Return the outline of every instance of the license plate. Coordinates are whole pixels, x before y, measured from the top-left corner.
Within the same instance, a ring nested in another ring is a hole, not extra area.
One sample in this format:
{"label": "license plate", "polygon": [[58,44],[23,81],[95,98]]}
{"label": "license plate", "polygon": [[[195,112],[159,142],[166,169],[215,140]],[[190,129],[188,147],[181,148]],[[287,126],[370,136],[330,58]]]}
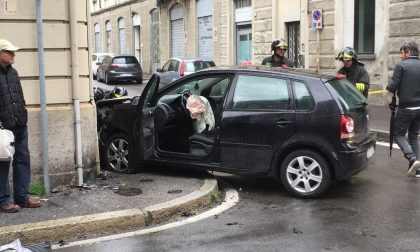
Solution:
{"label": "license plate", "polygon": [[375,150],[374,146],[372,146],[368,148],[367,153],[367,159],[369,159],[373,157]]}

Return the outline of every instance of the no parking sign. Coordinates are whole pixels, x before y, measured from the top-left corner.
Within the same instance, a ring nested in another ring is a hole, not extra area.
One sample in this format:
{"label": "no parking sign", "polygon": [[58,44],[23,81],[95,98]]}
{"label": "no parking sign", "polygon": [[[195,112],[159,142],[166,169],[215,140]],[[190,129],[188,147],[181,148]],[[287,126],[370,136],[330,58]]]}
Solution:
{"label": "no parking sign", "polygon": [[322,29],[322,9],[316,9],[312,11],[311,20],[311,24],[312,28],[317,29]]}

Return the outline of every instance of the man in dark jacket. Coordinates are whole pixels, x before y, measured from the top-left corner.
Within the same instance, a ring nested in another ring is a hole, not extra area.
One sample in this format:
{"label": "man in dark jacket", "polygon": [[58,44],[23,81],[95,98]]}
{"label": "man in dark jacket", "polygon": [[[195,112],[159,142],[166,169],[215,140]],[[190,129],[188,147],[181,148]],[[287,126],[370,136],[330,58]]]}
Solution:
{"label": "man in dark jacket", "polygon": [[9,213],[16,212],[22,207],[32,208],[41,206],[39,199],[30,197],[28,193],[31,173],[30,166],[30,156],[28,148],[27,113],[26,106],[20,81],[17,71],[12,67],[15,57],[15,53],[19,48],[15,46],[6,40],[0,38],[0,121],[3,127],[12,131],[15,137],[15,152],[12,163],[13,171],[13,177],[14,203],[11,203],[11,198],[8,178],[10,165],[10,161],[0,161],[0,211]]}
{"label": "man in dark jacket", "polygon": [[271,50],[274,52],[272,56],[267,57],[263,59],[262,64],[267,66],[274,67],[294,67],[294,63],[291,60],[284,56],[286,51],[288,48],[287,44],[283,39],[273,40],[271,46]]}
{"label": "man in dark jacket", "polygon": [[[393,132],[394,139],[403,153],[405,158],[409,161],[409,168],[407,174],[409,176],[413,176],[420,177],[420,163],[418,160],[418,139],[420,127],[420,69],[419,48],[416,42],[412,41],[407,41],[400,47],[400,57],[403,60],[396,65],[393,73],[392,82],[387,86],[387,90],[393,93],[396,93],[399,99],[399,102],[395,117],[395,122]],[[408,141],[404,138],[408,130]]]}
{"label": "man in dark jacket", "polygon": [[370,79],[369,75],[363,64],[357,60],[357,55],[354,49],[350,47],[346,47],[341,50],[336,59],[343,62],[343,67],[337,72],[346,76],[349,81],[353,83],[360,92],[367,98],[368,94]]}

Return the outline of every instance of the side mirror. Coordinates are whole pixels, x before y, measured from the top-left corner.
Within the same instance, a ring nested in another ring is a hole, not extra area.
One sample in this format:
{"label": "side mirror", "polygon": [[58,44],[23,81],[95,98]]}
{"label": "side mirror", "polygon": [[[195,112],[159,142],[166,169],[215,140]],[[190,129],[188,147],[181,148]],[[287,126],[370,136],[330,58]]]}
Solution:
{"label": "side mirror", "polygon": [[162,72],[162,69],[161,68],[157,68],[156,71],[158,72]]}

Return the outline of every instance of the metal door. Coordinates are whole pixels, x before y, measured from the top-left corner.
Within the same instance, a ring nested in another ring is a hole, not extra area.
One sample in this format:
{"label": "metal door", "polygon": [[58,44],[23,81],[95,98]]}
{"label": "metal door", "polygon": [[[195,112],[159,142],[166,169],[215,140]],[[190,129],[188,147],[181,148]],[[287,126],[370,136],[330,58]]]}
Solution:
{"label": "metal door", "polygon": [[151,73],[155,73],[157,68],[160,68],[160,62],[159,41],[159,13],[156,8],[150,12],[151,26],[151,34],[150,38],[151,50]]}
{"label": "metal door", "polygon": [[239,64],[246,60],[252,61],[252,32],[251,25],[239,25],[241,26],[237,26],[237,64]]}
{"label": "metal door", "polygon": [[179,19],[175,20],[171,20],[171,45],[172,57],[176,57],[180,58],[184,57],[184,34],[183,19]]}
{"label": "metal door", "polygon": [[212,26],[212,16],[205,16],[207,17],[202,17],[198,18],[198,31],[199,39],[198,44],[199,42],[198,53],[201,58],[202,57],[211,59],[213,56],[213,50],[212,52],[213,47]]}
{"label": "metal door", "polygon": [[287,27],[288,35],[288,44],[289,48],[288,53],[288,58],[292,60],[295,64],[296,67],[304,67],[304,63],[303,56],[300,52],[300,22],[298,21],[296,22],[290,22],[286,23]]}

